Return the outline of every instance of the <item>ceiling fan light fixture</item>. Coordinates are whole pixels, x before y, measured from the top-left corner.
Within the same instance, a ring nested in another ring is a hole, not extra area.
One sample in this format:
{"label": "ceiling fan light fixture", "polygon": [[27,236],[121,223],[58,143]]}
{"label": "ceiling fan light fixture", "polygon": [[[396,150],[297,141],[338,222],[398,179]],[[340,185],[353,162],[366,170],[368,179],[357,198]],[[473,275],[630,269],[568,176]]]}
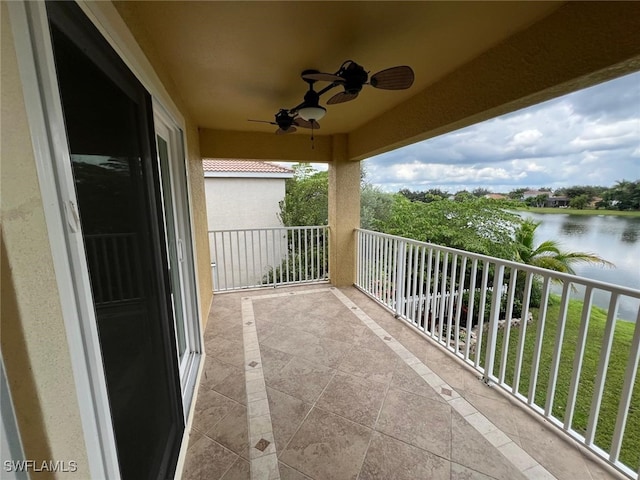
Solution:
{"label": "ceiling fan light fixture", "polygon": [[303,119],[307,121],[319,120],[323,118],[326,113],[326,109],[322,106],[316,105],[315,106],[311,105],[312,106],[305,106],[301,108],[297,111],[298,115]]}

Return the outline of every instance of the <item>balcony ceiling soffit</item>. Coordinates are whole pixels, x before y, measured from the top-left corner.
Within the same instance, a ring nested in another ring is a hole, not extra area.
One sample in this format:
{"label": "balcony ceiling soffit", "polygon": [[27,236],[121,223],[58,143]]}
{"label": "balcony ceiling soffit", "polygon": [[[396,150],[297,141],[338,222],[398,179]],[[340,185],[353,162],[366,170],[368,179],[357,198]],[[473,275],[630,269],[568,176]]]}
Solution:
{"label": "balcony ceiling soffit", "polygon": [[[276,126],[247,122],[248,118],[271,120],[279,108],[290,108],[301,102],[307,86],[299,76],[305,68],[334,73],[344,60],[352,59],[374,73],[385,68],[398,65],[409,65],[415,70],[415,84],[406,91],[385,91],[365,86],[358,99],[347,103],[328,106],[328,113],[321,123],[321,134],[347,133],[383,114],[515,33],[528,27],[556,10],[563,2],[220,2],[146,2],[116,2],[116,6],[132,29],[141,29],[170,75],[193,119],[201,127],[219,130],[270,132]],[[328,93],[320,99],[322,105],[333,93]],[[297,134],[309,134],[303,128]]]}

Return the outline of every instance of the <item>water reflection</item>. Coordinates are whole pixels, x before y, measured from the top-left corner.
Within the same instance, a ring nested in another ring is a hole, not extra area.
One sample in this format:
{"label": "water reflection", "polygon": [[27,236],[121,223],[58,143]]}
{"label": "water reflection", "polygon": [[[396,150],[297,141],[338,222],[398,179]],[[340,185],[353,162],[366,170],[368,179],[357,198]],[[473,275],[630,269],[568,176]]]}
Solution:
{"label": "water reflection", "polygon": [[561,226],[561,229],[564,234],[568,236],[582,235],[589,231],[588,223],[580,222],[576,221],[576,217],[566,216]]}
{"label": "water reflection", "polygon": [[[589,216],[580,216],[565,214],[542,214],[527,212],[520,212],[524,218],[530,218],[541,223],[534,234],[536,244],[546,240],[555,240],[560,242],[563,250],[593,253],[614,264],[617,268],[606,268],[591,264],[579,264],[575,266],[576,274],[583,277],[640,290],[640,218],[597,215]],[[619,307],[619,317],[629,320],[635,320],[637,313],[637,305],[627,305],[625,300]],[[594,304],[604,308],[608,308],[608,298],[599,294],[594,296]]]}
{"label": "water reflection", "polygon": [[639,229],[630,225],[623,230],[621,237],[621,241],[626,243],[630,243],[632,244],[638,242],[639,236]]}

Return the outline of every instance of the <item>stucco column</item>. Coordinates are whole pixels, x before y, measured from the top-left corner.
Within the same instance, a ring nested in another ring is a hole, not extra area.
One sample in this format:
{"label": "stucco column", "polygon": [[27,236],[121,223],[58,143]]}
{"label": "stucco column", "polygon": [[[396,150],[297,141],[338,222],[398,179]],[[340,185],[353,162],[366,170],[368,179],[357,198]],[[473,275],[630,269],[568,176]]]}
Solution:
{"label": "stucco column", "polygon": [[355,282],[356,266],[356,246],[354,229],[358,228],[360,224],[360,162],[348,160],[347,137],[346,133],[332,136],[332,161],[329,166],[329,197],[328,202],[330,237],[330,243],[329,266],[332,285],[341,286],[350,286]]}

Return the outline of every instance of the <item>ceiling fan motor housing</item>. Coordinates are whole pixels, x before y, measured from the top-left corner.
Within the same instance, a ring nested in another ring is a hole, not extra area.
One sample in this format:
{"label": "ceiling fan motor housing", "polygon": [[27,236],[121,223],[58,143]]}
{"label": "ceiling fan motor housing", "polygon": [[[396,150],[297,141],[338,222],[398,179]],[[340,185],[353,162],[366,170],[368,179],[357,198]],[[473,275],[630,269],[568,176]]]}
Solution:
{"label": "ceiling fan motor housing", "polygon": [[281,129],[286,130],[293,125],[294,118],[290,116],[287,110],[282,110],[277,113],[275,119],[277,124]]}
{"label": "ceiling fan motor housing", "polygon": [[340,75],[345,80],[344,87],[345,92],[352,94],[358,94],[362,90],[363,86],[368,80],[368,74],[363,67],[354,62],[350,62]]}

